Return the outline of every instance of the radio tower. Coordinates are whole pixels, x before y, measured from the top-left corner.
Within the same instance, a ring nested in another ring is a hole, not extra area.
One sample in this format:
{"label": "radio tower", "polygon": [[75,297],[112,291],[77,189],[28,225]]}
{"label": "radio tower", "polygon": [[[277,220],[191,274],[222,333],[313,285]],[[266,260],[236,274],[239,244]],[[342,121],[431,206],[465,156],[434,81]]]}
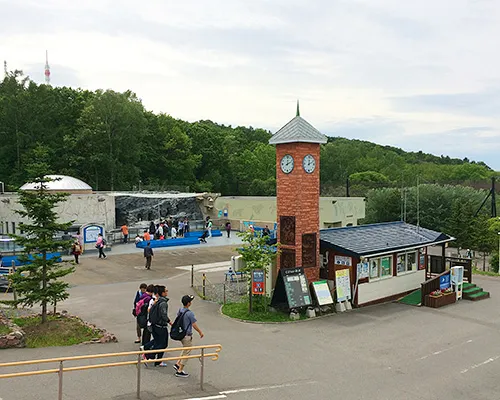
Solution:
{"label": "radio tower", "polygon": [[46,57],[45,70],[44,75],[45,73],[45,84],[50,85],[50,67],[48,63],[48,52],[46,49]]}

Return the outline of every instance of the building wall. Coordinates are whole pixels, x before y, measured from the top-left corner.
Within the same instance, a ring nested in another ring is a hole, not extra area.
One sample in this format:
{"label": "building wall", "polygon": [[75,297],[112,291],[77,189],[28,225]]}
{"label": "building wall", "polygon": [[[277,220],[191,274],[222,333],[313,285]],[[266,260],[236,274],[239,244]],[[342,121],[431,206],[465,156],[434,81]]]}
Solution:
{"label": "building wall", "polygon": [[363,305],[363,304],[385,298],[402,293],[418,289],[425,280],[425,270],[419,270],[421,271],[410,272],[400,276],[393,276],[386,278],[382,278],[376,281],[371,281],[371,282],[358,285],[358,305]]}
{"label": "building wall", "polygon": [[[258,226],[263,226],[267,224],[271,227],[277,220],[277,209],[276,197],[254,196],[221,196],[215,202],[215,208],[223,214],[226,209],[228,213],[228,218],[221,218],[231,220],[233,228],[238,229],[243,229],[243,225],[238,221],[252,221]],[[347,226],[350,224],[354,226],[358,225],[358,220],[365,217],[365,203],[364,198],[356,197],[345,198],[341,197],[320,197],[319,204],[320,209],[319,214],[319,220],[320,228],[341,227]]]}
{"label": "building wall", "polygon": [[[74,224],[96,223],[105,225],[106,230],[110,230],[114,228],[115,218],[115,200],[113,196],[109,196],[105,194],[93,193],[88,194],[73,194],[69,196],[66,202],[60,203],[57,207],[60,222],[74,221]],[[16,233],[19,234],[19,223],[23,221],[20,216],[13,211],[17,209],[22,209],[22,207],[17,201],[18,195],[14,193],[0,194],[0,222],[4,222],[0,230],[0,234],[6,234],[5,223],[9,224],[8,233],[12,233],[12,221],[16,226]]]}

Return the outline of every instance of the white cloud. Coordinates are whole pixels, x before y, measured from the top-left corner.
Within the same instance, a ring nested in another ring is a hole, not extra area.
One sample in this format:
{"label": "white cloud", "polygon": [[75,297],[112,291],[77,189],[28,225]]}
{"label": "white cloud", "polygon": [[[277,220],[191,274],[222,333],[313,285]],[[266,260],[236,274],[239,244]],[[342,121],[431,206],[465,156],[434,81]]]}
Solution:
{"label": "white cloud", "polygon": [[500,117],[496,114],[500,101],[500,55],[496,50],[500,44],[500,3],[495,0],[424,0],[417,2],[394,0],[255,0],[250,2],[242,0],[152,0],[139,3],[129,0],[91,0],[82,2],[18,0],[0,0],[0,56],[7,60],[10,68],[26,69],[35,81],[42,82],[45,49],[49,50],[53,85],[77,84],[90,89],[134,90],[148,108],[189,120],[208,119],[232,125],[250,125],[276,130],[294,116],[295,100],[300,97],[302,116],[327,133],[355,137],[409,149],[487,160],[499,170]]}

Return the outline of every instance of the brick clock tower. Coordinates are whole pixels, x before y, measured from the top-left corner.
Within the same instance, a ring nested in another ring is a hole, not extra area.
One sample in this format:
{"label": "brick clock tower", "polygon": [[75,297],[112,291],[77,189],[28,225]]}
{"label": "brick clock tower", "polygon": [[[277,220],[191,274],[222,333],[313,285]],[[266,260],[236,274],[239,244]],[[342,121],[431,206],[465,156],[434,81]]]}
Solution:
{"label": "brick clock tower", "polygon": [[319,279],[319,230],[320,160],[320,145],[327,142],[327,138],[301,117],[297,102],[297,112],[295,117],[271,137],[269,143],[276,146],[276,161],[278,240],[281,252],[277,262],[277,269],[286,268],[303,267],[309,281],[315,281]]}

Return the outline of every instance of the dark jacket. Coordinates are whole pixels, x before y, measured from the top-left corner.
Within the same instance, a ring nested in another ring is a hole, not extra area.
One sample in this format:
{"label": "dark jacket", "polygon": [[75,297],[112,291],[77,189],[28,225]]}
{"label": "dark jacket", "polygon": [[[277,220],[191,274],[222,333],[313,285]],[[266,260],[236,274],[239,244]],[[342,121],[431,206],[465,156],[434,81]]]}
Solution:
{"label": "dark jacket", "polygon": [[169,324],[170,320],[168,316],[168,303],[169,299],[165,297],[160,297],[158,300],[158,304],[160,316],[160,321],[157,325],[163,326],[167,326]]}
{"label": "dark jacket", "polygon": [[144,249],[144,257],[150,257],[154,255],[153,250],[150,246],[146,246]]}

